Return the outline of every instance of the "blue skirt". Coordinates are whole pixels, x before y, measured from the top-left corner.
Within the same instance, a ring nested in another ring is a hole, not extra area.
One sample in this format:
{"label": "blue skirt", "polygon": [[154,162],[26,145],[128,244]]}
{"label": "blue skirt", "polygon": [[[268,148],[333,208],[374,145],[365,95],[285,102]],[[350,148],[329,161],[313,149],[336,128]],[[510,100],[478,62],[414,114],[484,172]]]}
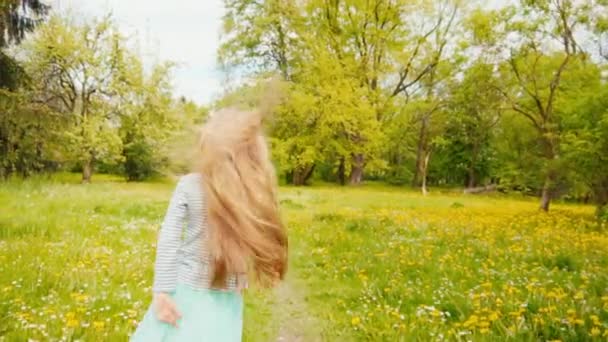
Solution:
{"label": "blue skirt", "polygon": [[179,284],[175,292],[171,294],[182,317],[178,320],[176,328],[157,319],[151,305],[134,334],[129,339],[133,342],[167,342],[172,341],[183,342],[198,341],[221,342],[241,342],[242,326],[243,301],[241,295],[235,292],[204,289],[195,289],[189,286]]}

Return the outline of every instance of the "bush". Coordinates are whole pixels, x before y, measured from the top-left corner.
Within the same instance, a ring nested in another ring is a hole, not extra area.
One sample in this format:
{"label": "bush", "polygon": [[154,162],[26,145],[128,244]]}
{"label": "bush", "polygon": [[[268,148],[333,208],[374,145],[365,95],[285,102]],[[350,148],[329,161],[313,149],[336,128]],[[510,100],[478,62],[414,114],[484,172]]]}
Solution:
{"label": "bush", "polygon": [[128,181],[141,181],[158,174],[163,162],[156,161],[154,150],[148,143],[142,140],[139,140],[126,144],[123,150],[123,155],[125,158],[123,169],[124,173]]}

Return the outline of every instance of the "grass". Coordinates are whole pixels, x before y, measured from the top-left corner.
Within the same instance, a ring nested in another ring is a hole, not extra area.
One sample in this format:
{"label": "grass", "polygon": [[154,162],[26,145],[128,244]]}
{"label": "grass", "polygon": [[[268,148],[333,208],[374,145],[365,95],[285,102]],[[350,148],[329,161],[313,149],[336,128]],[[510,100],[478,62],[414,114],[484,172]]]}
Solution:
{"label": "grass", "polygon": [[[284,332],[307,340],[348,341],[413,341],[418,340],[489,341],[501,340],[524,341],[550,340],[573,341],[602,341],[608,337],[608,235],[593,221],[593,207],[557,204],[549,214],[538,212],[536,201],[492,196],[466,196],[451,192],[424,197],[402,189],[373,185],[354,189],[329,186],[306,188],[282,187],[281,204],[290,235],[290,275],[286,289],[276,292],[253,290],[247,294],[245,313],[245,341],[271,341]],[[0,340],[126,340],[149,305],[156,234],[174,182],[126,183],[116,177],[96,176],[93,184],[81,186],[76,175],[68,175],[0,183]]]}
{"label": "grass", "polygon": [[[154,183],[127,183],[116,177],[96,176],[95,183],[85,186],[78,184],[78,176],[58,175],[51,181],[42,178],[4,183],[0,187],[0,288],[0,340],[13,341],[60,339],[94,341],[115,341],[126,340],[142,317],[151,299],[151,286],[157,231],[173,187],[172,182]],[[247,341],[265,341],[278,328],[272,324],[272,296],[253,290],[248,295],[246,306],[246,327]]]}
{"label": "grass", "polygon": [[411,341],[449,340],[455,341],[605,341],[608,335],[608,234],[593,219],[593,207],[557,204],[549,214],[537,211],[537,201],[487,196],[467,196],[451,193],[423,197],[418,194],[392,188],[366,187],[359,189],[324,189],[283,191],[285,199],[294,209],[289,215],[299,217],[292,225],[292,234],[307,244],[308,252],[296,257],[296,266],[310,286],[309,307],[330,326],[325,335],[327,340]]}

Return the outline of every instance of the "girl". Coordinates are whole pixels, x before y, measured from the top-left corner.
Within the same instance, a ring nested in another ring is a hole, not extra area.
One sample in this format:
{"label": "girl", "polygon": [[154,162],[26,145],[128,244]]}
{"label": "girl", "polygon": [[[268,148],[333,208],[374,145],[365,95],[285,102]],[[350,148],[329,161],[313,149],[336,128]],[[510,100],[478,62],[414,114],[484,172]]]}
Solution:
{"label": "girl", "polygon": [[276,195],[276,181],[262,129],[261,113],[256,111],[224,110],[213,114],[203,128],[200,141],[197,172],[181,177],[171,199],[168,210],[160,231],[157,248],[153,289],[153,302],[130,341],[201,341],[220,342],[241,340],[243,304],[241,294],[247,283],[246,276],[251,269],[263,286],[273,286],[285,276],[287,261],[287,237],[279,217]]}

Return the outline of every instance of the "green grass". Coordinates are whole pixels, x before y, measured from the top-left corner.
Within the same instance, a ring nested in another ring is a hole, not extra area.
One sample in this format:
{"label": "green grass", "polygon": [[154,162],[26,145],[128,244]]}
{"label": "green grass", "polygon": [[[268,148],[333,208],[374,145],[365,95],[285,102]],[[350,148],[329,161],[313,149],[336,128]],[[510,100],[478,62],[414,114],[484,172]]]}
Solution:
{"label": "green grass", "polygon": [[[64,336],[71,340],[102,341],[125,340],[142,317],[150,302],[156,234],[173,187],[172,182],[154,183],[127,183],[118,178],[96,175],[93,185],[80,185],[76,175],[58,175],[51,180],[40,178],[24,181],[17,180],[0,184],[0,298],[0,340],[15,341],[57,339]],[[253,290],[248,295],[245,312],[247,319],[245,329],[247,340],[264,341],[276,331],[271,313],[272,296]]]}
{"label": "green grass", "polygon": [[[549,214],[538,213],[536,200],[495,196],[467,196],[451,191],[423,197],[416,192],[375,184],[352,189],[326,185],[308,188],[282,187],[280,199],[290,238],[290,272],[287,283],[278,291],[251,290],[246,294],[245,341],[273,341],[277,335],[301,337],[306,341],[410,341],[421,340],[525,341],[550,340],[575,341],[602,341],[608,336],[608,235],[593,221],[593,207],[557,204]],[[157,231],[173,187],[173,182],[127,183],[116,177],[96,175],[92,185],[80,185],[76,175],[62,174],[0,184],[0,340],[12,341],[60,339],[94,341],[126,340],[150,303],[153,259]]]}

